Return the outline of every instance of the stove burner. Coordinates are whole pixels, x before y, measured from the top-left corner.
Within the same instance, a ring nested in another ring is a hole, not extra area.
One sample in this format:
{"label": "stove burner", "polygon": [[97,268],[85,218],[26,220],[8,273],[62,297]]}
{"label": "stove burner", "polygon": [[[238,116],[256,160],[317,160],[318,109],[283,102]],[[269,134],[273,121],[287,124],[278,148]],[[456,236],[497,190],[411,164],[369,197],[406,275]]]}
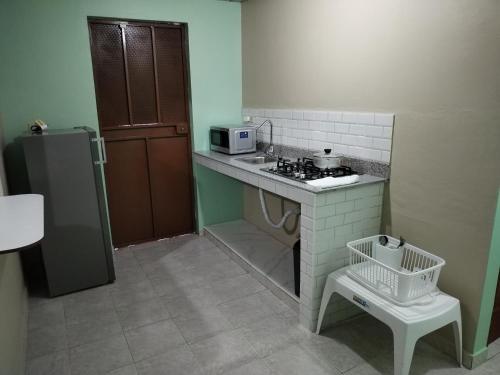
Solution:
{"label": "stove burner", "polygon": [[267,172],[291,179],[304,182],[307,181],[327,177],[339,177],[352,175],[358,173],[350,168],[351,167],[342,166],[334,168],[329,168],[321,169],[315,166],[314,165],[313,159],[307,158],[299,158],[293,162],[289,159],[285,159],[280,157],[276,164],[262,170]]}

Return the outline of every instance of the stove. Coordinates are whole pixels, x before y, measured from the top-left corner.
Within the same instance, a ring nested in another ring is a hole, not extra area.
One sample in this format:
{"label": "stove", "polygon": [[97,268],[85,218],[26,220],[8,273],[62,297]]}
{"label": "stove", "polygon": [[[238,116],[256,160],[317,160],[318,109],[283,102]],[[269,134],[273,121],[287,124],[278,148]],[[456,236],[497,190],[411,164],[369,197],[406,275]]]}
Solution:
{"label": "stove", "polygon": [[269,166],[260,170],[276,175],[277,175],[297,181],[304,182],[318,179],[326,177],[339,177],[360,174],[350,168],[351,167],[342,166],[334,168],[327,168],[323,169],[319,168],[314,165],[313,159],[304,157],[305,158],[298,158],[296,162],[289,159],[285,159],[280,157],[275,164]]}

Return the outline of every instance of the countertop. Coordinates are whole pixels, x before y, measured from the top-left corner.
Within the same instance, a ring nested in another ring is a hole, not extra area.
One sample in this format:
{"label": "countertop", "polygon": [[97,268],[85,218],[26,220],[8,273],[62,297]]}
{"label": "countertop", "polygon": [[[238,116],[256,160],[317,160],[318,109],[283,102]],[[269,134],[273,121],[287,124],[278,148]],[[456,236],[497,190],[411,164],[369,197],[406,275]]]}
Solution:
{"label": "countertop", "polygon": [[[250,164],[237,159],[262,155],[262,153],[260,152],[250,154],[234,155],[229,155],[212,151],[198,151],[193,153],[195,161],[210,168],[209,163],[203,163],[203,159],[218,162],[237,169],[244,172],[248,172],[261,177],[306,191],[317,194],[334,190],[350,188],[363,185],[383,182],[387,179],[366,174],[360,175],[360,180],[356,183],[348,185],[344,185],[325,189],[321,189],[307,184],[305,183],[292,180],[260,170],[273,163],[264,164]],[[239,179],[248,182],[246,178],[241,178]]]}
{"label": "countertop", "polygon": [[0,197],[0,252],[6,252],[13,251],[37,242],[42,239],[44,232],[44,221],[43,196],[36,194],[26,194],[22,195],[4,196]]}

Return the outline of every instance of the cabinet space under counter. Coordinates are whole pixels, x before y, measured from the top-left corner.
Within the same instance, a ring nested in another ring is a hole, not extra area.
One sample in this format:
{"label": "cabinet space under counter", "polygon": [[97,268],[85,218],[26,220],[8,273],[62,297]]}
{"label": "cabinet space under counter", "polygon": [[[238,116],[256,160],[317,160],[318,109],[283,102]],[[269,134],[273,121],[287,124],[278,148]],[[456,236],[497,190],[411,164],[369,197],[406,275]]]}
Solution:
{"label": "cabinet space under counter", "polygon": [[[298,300],[301,324],[310,331],[315,331],[318,318],[322,292],[328,274],[347,265],[349,260],[346,242],[373,235],[380,233],[384,188],[386,179],[368,175],[361,175],[358,183],[329,189],[319,190],[302,182],[289,180],[279,176],[273,175],[260,170],[267,165],[252,165],[238,160],[242,155],[233,156],[207,151],[193,153],[193,161],[200,167],[209,169],[243,183],[295,202],[300,205],[300,296]],[[325,316],[324,325],[331,324],[338,320],[348,318],[362,311],[340,297],[334,297]],[[232,224],[228,220],[225,224],[220,222],[206,223],[203,229],[229,248],[234,242],[227,233]],[[289,285],[282,285],[281,290],[293,298]],[[258,268],[250,259],[243,259],[252,266]],[[241,250],[232,249],[241,258]],[[280,282],[267,275],[272,282],[279,284]],[[335,321],[332,320],[335,312]]]}

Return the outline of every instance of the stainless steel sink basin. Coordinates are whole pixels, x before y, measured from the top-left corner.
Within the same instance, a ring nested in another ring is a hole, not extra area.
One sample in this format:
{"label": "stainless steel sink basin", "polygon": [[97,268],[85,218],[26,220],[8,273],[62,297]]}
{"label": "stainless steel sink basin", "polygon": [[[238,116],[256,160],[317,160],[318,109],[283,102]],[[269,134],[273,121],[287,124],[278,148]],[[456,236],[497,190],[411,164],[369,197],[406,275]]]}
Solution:
{"label": "stainless steel sink basin", "polygon": [[262,156],[258,156],[244,157],[236,159],[236,160],[244,162],[250,164],[264,164],[272,162],[275,162],[277,159],[274,157],[267,155],[260,155]]}

